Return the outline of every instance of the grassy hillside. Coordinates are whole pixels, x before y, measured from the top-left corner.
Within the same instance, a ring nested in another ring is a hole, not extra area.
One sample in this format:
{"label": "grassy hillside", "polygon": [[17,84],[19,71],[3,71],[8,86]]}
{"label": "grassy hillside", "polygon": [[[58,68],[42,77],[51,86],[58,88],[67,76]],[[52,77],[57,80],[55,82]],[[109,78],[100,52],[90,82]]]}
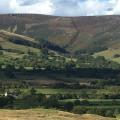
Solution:
{"label": "grassy hillside", "polygon": [[102,16],[88,17],[90,16],[84,17],[60,17],[41,15],[36,15],[30,14],[32,15],[22,14],[12,14],[8,15],[0,15],[0,29],[3,29],[11,32],[18,33],[24,35],[30,36],[36,39],[37,40],[46,39],[51,42],[61,46],[67,50],[72,53],[74,52],[81,53],[87,52],[88,53],[92,53],[100,51],[106,50],[109,48],[116,49],[120,47],[120,34],[119,32],[120,28],[120,24],[119,19],[120,21],[120,16]]}
{"label": "grassy hillside", "polygon": [[95,53],[94,55],[95,57],[99,56],[103,56],[107,59],[112,60],[116,62],[120,63],[120,49],[119,48],[117,49],[110,49],[99,52]]}
{"label": "grassy hillside", "polygon": [[31,52],[35,52],[35,53],[39,52],[39,49],[31,46],[33,45],[31,44],[37,44],[35,40],[29,37],[24,36],[9,32],[2,30],[0,30],[0,43],[1,51],[3,51],[3,52],[6,56],[10,56],[14,57],[16,56],[20,57],[22,54],[26,54],[28,51],[29,49]]}
{"label": "grassy hillside", "polygon": [[26,120],[26,119],[33,120],[117,120],[115,119],[102,117],[95,115],[85,114],[87,115],[77,115],[70,113],[60,111],[47,109],[31,109],[29,110],[0,110],[0,112],[1,120]]}
{"label": "grassy hillside", "polygon": [[49,52],[50,51],[59,52],[63,53],[61,52],[66,52],[65,50],[57,45],[55,45],[55,44],[43,39],[39,41],[35,40],[34,38],[28,37],[24,35],[17,34],[13,32],[9,32],[4,30],[0,30],[0,51],[4,53],[4,55],[9,56],[16,57],[20,57],[25,54],[29,52],[35,53],[36,54],[40,52],[41,48],[47,48]]}

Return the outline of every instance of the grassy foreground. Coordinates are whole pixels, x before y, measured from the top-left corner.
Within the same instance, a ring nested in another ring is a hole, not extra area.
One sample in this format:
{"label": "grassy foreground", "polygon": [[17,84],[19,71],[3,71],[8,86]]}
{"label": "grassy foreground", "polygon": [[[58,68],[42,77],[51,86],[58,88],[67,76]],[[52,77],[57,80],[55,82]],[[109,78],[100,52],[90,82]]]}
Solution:
{"label": "grassy foreground", "polygon": [[78,115],[66,112],[59,111],[55,110],[45,109],[30,109],[26,110],[0,110],[0,120],[117,120],[113,118],[108,118],[102,117],[95,115],[85,114],[87,115]]}

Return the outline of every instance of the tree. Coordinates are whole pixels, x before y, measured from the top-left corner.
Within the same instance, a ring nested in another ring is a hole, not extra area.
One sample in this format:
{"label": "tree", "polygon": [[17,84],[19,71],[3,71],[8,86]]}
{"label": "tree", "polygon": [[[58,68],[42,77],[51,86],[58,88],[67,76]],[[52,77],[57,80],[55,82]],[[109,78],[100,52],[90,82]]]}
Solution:
{"label": "tree", "polygon": [[43,101],[43,104],[46,109],[47,108],[58,108],[59,107],[59,103],[57,98],[54,96],[50,96],[48,99],[47,97],[45,101]]}
{"label": "tree", "polygon": [[74,105],[76,106],[81,104],[80,100],[78,99],[74,101]]}
{"label": "tree", "polygon": [[33,88],[30,89],[30,94],[33,95],[37,94],[36,93],[36,90]]}
{"label": "tree", "polygon": [[15,71],[15,66],[13,65],[7,65],[6,68],[5,75],[9,77],[10,78],[15,78],[14,69]]}
{"label": "tree", "polygon": [[68,111],[71,111],[72,110],[74,105],[73,106],[73,102],[67,102],[65,103],[64,104],[64,109]]}

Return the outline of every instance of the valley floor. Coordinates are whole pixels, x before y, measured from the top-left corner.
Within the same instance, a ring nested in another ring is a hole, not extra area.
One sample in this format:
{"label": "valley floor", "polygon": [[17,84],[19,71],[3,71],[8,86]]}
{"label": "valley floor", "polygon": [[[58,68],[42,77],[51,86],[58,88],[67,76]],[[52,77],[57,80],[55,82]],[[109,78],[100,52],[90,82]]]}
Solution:
{"label": "valley floor", "polygon": [[113,118],[108,118],[102,117],[95,115],[86,114],[84,115],[78,115],[66,112],[59,111],[55,110],[45,109],[29,109],[25,110],[0,110],[0,120],[117,120]]}

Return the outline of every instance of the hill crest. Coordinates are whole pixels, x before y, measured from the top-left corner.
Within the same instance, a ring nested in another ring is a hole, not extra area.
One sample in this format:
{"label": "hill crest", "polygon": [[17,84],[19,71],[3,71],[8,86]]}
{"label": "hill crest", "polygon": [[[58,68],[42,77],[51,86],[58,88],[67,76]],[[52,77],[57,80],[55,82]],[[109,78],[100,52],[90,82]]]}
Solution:
{"label": "hill crest", "polygon": [[[72,17],[68,17],[50,16],[44,15],[24,14],[8,14],[4,15],[0,15],[0,29],[3,29],[12,32],[14,31],[15,33],[20,34],[25,36],[29,36],[38,41],[39,40],[44,39],[51,43],[59,46],[69,52],[73,54],[77,54],[77,55],[85,53],[90,54],[94,54],[98,52],[103,52],[110,49],[117,50],[115,49],[119,50],[120,48],[120,16],[116,15],[117,16],[90,16]],[[115,55],[113,54],[112,58]]]}

